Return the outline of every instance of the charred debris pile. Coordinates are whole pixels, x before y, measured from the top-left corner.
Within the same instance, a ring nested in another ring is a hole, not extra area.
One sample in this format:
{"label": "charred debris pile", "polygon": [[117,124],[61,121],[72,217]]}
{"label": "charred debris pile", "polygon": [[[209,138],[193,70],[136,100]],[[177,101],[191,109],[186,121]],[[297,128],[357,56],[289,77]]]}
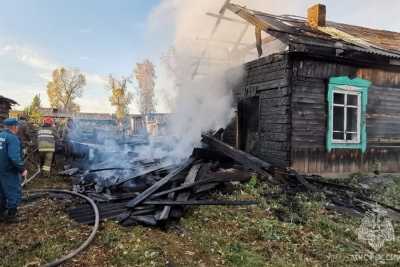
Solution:
{"label": "charred debris pile", "polygon": [[[99,164],[100,168],[86,170],[79,168],[75,168],[64,171],[63,175],[72,176],[74,183],[74,191],[83,194],[96,201],[100,215],[100,220],[110,219],[118,222],[125,226],[129,226],[139,224],[151,226],[163,225],[167,222],[180,219],[188,207],[202,205],[253,205],[258,203],[254,200],[238,200],[216,199],[212,192],[232,192],[235,183],[248,182],[253,175],[274,186],[278,186],[281,191],[274,194],[265,193],[265,198],[275,198],[285,194],[287,201],[291,202],[297,193],[322,194],[326,200],[326,208],[342,214],[354,216],[361,216],[367,212],[379,209],[384,210],[393,219],[398,220],[400,212],[397,208],[372,200],[368,190],[328,181],[319,176],[308,176],[300,175],[294,171],[269,164],[245,152],[234,148],[222,142],[215,136],[203,135],[203,141],[204,147],[194,149],[192,156],[182,163],[177,164],[165,159],[149,160],[132,160],[129,164],[129,168],[111,167],[107,164]],[[92,224],[95,218],[90,206],[86,204],[81,204],[73,206],[68,212],[70,217],[79,223]],[[285,220],[280,212],[276,210],[276,217]],[[289,207],[294,203],[287,203]]]}
{"label": "charred debris pile", "polygon": [[[96,168],[84,169],[82,165],[78,168],[71,168],[60,174],[72,177],[74,191],[85,195],[96,201],[99,211],[101,220],[109,219],[117,221],[123,225],[128,226],[138,224],[153,226],[162,225],[169,221],[180,219],[189,206],[208,205],[227,205],[232,206],[257,204],[256,200],[240,200],[216,199],[214,192],[231,193],[235,184],[249,181],[254,173],[248,163],[241,160],[238,161],[228,155],[212,149],[211,139],[220,143],[214,136],[204,136],[204,144],[209,143],[208,148],[196,148],[188,159],[178,164],[167,159],[139,159],[135,157],[121,166],[117,160],[100,162]],[[90,206],[86,204],[80,204],[68,210],[70,217],[80,223],[89,224],[94,223],[94,215]],[[109,167],[113,165],[119,167]]]}

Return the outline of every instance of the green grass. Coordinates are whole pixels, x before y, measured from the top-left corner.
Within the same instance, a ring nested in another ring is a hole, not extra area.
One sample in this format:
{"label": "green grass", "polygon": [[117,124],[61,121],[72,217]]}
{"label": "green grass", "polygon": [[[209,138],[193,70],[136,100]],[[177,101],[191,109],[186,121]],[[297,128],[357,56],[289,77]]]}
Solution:
{"label": "green grass", "polygon": [[[360,224],[360,220],[326,212],[324,208],[325,199],[320,195],[312,195],[301,193],[294,195],[286,195],[277,188],[258,182],[254,177],[249,183],[238,187],[235,194],[228,196],[218,195],[214,197],[233,199],[259,199],[259,205],[240,207],[216,206],[198,207],[191,209],[177,225],[166,230],[139,226],[126,228],[112,222],[103,223],[95,240],[87,250],[65,266],[231,266],[364,266],[376,266],[379,262],[365,258],[357,259],[353,256],[372,253],[368,246],[357,241],[356,231]],[[33,267],[45,263],[63,255],[79,245],[90,232],[90,227],[78,225],[68,219],[63,212],[64,206],[51,201],[40,201],[39,206],[25,207],[22,217],[29,219],[15,226],[0,226],[0,266],[23,266],[30,263]],[[378,255],[400,254],[400,241],[396,240],[385,245]],[[386,190],[382,197],[388,200],[398,201],[400,186]],[[400,237],[400,224],[394,223],[396,235]],[[264,193],[275,193],[275,197],[266,199]],[[396,262],[387,261],[385,266],[398,266]],[[284,217],[284,221],[278,220],[277,211]],[[41,180],[39,184],[43,184],[46,180]]]}

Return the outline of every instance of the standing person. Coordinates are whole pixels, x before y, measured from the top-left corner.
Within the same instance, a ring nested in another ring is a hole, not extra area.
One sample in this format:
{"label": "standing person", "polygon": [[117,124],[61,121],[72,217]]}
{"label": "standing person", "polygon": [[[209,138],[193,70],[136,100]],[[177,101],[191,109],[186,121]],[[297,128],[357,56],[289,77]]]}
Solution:
{"label": "standing person", "polygon": [[16,134],[18,122],[16,119],[7,119],[3,121],[4,128],[0,133],[0,215],[1,221],[4,221],[8,223],[15,222],[17,214],[17,209],[21,201],[21,176],[25,177],[27,175],[27,171],[25,168],[22,153],[22,146],[20,141]]}
{"label": "standing person", "polygon": [[43,125],[38,131],[37,141],[38,143],[38,150],[40,155],[41,163],[41,168],[44,173],[50,176],[51,168],[55,151],[55,144],[56,142],[55,137],[54,120],[50,117],[45,117],[43,121]]}
{"label": "standing person", "polygon": [[29,152],[28,150],[30,147],[32,143],[32,127],[28,121],[27,120],[25,116],[21,116],[19,120],[18,125],[17,135],[22,143],[23,147],[23,156],[25,157],[28,153]]}

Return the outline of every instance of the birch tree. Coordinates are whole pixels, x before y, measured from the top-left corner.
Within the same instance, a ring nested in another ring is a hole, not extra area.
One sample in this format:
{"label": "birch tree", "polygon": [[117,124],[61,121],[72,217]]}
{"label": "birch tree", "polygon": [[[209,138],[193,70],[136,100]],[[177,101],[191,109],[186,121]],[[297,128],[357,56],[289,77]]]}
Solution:
{"label": "birch tree", "polygon": [[131,104],[133,99],[133,97],[132,93],[128,92],[127,87],[127,82],[130,81],[126,78],[123,78],[119,80],[110,75],[109,77],[108,86],[112,93],[111,97],[109,98],[110,104],[116,108],[115,115],[120,124],[129,113],[129,104]]}
{"label": "birch tree", "polygon": [[83,89],[86,84],[86,79],[84,75],[80,71],[76,69],[70,70],[62,67],[53,71],[52,79],[47,85],[47,92],[49,100],[51,107],[56,108],[65,112],[79,112],[80,108],[78,104],[74,101],[78,98],[81,97],[83,93]]}

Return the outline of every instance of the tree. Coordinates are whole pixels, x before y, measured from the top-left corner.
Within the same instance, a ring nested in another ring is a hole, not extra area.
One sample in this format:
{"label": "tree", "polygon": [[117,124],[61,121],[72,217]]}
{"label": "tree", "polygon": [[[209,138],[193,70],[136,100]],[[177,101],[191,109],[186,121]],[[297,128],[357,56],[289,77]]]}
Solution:
{"label": "tree", "polygon": [[148,60],[146,60],[142,63],[137,63],[136,68],[134,71],[135,76],[138,82],[139,88],[139,100],[140,110],[141,114],[145,114],[154,113],[155,111],[154,95],[155,77],[156,79],[154,65]]}
{"label": "tree", "polygon": [[80,108],[78,104],[74,102],[77,98],[81,97],[83,93],[83,88],[86,84],[86,80],[85,76],[75,69],[69,70],[64,68],[60,68],[53,71],[52,77],[52,81],[47,84],[47,92],[49,100],[51,107],[67,112],[79,112]]}
{"label": "tree", "polygon": [[127,89],[127,82],[129,82],[128,78],[123,78],[119,80],[110,75],[109,77],[108,86],[111,91],[112,91],[112,95],[109,99],[112,106],[115,106],[116,110],[115,114],[118,121],[121,124],[123,120],[129,112],[129,104],[131,104],[133,97],[132,93],[128,92]]}
{"label": "tree", "polygon": [[28,120],[34,123],[40,123],[41,117],[42,116],[40,110],[41,106],[41,102],[40,95],[39,96],[38,94],[34,96],[30,105],[24,109],[24,113],[26,114]]}

